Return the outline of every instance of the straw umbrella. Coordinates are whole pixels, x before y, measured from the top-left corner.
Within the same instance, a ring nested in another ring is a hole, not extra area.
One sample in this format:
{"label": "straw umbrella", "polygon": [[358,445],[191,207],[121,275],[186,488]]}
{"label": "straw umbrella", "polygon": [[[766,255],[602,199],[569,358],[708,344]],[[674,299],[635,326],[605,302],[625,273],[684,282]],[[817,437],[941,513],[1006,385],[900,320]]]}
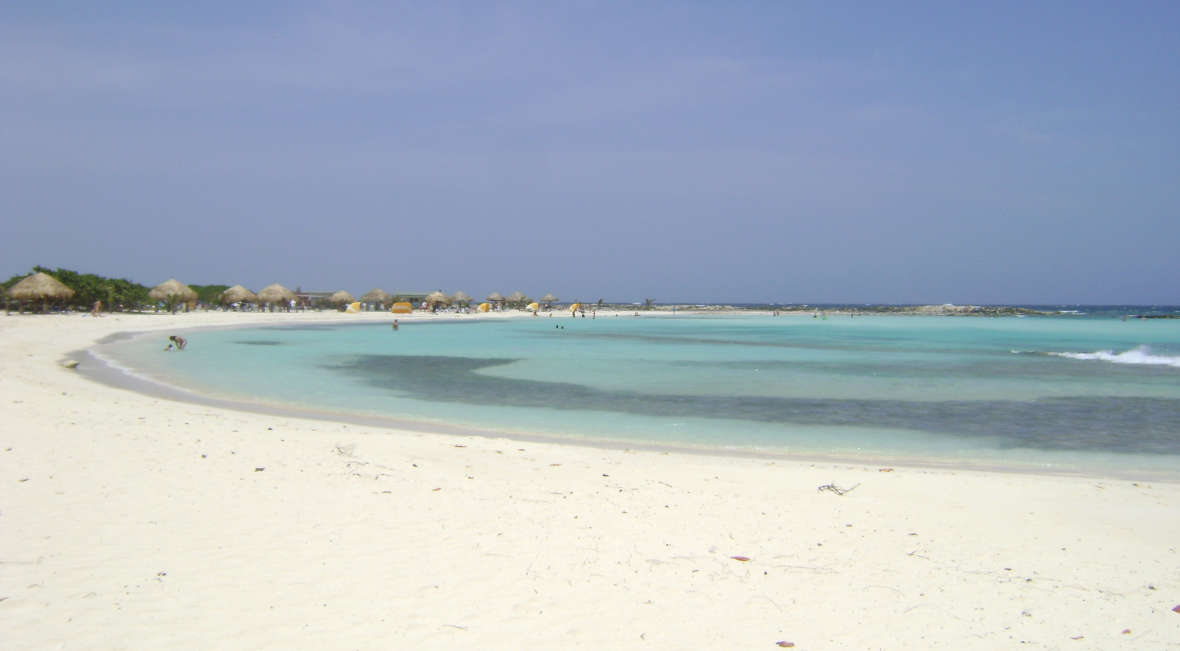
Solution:
{"label": "straw umbrella", "polygon": [[163,301],[167,304],[169,311],[175,312],[175,308],[178,303],[186,303],[195,302],[197,298],[196,292],[186,285],[175,279],[169,279],[153,288],[149,293],[149,297],[158,301]]}
{"label": "straw umbrella", "polygon": [[519,308],[524,306],[528,301],[528,297],[520,291],[515,291],[505,299],[509,305],[513,305]]}
{"label": "straw umbrella", "polygon": [[258,297],[255,293],[241,285],[236,285],[229,288],[222,293],[220,297],[220,302],[224,304],[229,304],[247,302],[258,302]]}
{"label": "straw umbrella", "polygon": [[278,283],[274,283],[262,289],[257,295],[260,303],[273,304],[280,304],[284,307],[288,307],[291,301],[295,299],[295,295],[292,291]]}
{"label": "straw umbrella", "polygon": [[471,296],[462,291],[456,291],[451,297],[451,303],[467,307],[473,300]]}
{"label": "straw umbrella", "polygon": [[547,293],[545,296],[540,299],[541,302],[545,308],[550,309],[552,308],[552,304],[557,302],[559,299],[551,293]]}
{"label": "straw umbrella", "polygon": [[362,295],[360,300],[374,305],[378,306],[378,309],[383,309],[385,304],[391,303],[393,296],[378,287]]}
{"label": "straw umbrella", "polygon": [[334,293],[329,297],[328,301],[338,307],[355,302],[357,300],[350,293],[344,290],[341,290]]}
{"label": "straw umbrella", "polygon": [[440,289],[427,295],[424,300],[428,307],[432,312],[437,310],[440,305],[446,305],[450,303],[450,299]]}
{"label": "straw umbrella", "polygon": [[493,292],[486,297],[486,301],[496,306],[502,308],[505,300],[504,296],[498,292]]}
{"label": "straw umbrella", "polygon": [[7,293],[10,297],[21,301],[41,299],[42,303],[42,311],[45,311],[47,302],[51,299],[56,300],[68,300],[74,296],[75,291],[51,276],[43,272],[39,272],[23,279],[10,288]]}

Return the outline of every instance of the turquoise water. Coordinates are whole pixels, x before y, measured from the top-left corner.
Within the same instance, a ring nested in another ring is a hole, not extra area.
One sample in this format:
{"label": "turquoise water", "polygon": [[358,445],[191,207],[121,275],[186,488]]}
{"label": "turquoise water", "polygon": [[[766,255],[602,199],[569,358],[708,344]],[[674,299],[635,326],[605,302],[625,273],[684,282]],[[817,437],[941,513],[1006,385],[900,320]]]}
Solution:
{"label": "turquoise water", "polygon": [[814,318],[757,316],[734,317],[552,318],[452,323],[406,323],[395,333],[388,324],[269,328],[191,332],[185,353],[162,353],[166,337],[155,335],[103,346],[102,354],[141,374],[216,397],[335,413],[342,419],[355,415],[518,435],[765,452],[1063,470],[1109,469],[1180,474],[1180,321],[1059,318],[970,318],[875,316]]}

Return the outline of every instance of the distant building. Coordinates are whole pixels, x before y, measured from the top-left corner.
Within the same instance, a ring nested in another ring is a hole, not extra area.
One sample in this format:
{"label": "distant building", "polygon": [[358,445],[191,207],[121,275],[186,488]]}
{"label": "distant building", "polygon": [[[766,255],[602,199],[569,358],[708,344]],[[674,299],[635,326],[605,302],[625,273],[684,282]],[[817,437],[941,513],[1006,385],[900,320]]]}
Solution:
{"label": "distant building", "polygon": [[409,302],[416,306],[420,304],[429,294],[429,292],[390,292],[393,294],[395,302]]}
{"label": "distant building", "polygon": [[295,293],[297,304],[307,307],[317,307],[330,305],[329,299],[334,292],[330,291],[303,291],[297,287]]}
{"label": "distant building", "polygon": [[[305,291],[298,287],[295,291],[297,303],[302,306],[315,308],[332,306],[329,299],[336,292],[332,291]],[[428,292],[391,292],[394,302],[403,301],[409,302],[416,306],[420,304],[428,294]]]}

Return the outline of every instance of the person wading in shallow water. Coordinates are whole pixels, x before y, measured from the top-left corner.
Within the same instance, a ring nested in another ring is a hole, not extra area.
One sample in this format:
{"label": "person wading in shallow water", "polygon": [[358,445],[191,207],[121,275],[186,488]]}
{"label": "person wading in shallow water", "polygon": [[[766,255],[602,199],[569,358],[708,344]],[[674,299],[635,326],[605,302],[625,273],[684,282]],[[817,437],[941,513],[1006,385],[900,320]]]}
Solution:
{"label": "person wading in shallow water", "polygon": [[392,325],[392,330],[397,331],[399,328],[399,323],[397,319],[395,319]]}
{"label": "person wading in shallow water", "polygon": [[187,342],[184,338],[177,335],[173,335],[169,337],[169,341],[172,342],[167,350],[171,349],[171,346],[174,345],[177,350],[184,350],[187,344]]}

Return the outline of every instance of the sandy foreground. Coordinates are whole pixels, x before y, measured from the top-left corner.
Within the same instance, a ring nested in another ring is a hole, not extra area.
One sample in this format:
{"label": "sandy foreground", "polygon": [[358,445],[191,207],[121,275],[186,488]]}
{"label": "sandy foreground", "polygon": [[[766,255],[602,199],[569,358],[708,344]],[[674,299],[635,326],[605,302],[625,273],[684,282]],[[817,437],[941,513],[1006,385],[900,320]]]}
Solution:
{"label": "sandy foreground", "polygon": [[[609,449],[415,432],[240,412],[160,399],[91,382],[58,362],[110,333],[159,329],[162,336],[206,325],[291,323],[342,318],[337,314],[193,314],[182,315],[0,316],[0,647],[16,649],[393,649],[443,648],[748,649],[925,648],[1180,649],[1180,484],[1112,479],[879,466]],[[827,484],[856,489],[843,495],[816,489]],[[382,313],[346,318],[392,320]]]}

